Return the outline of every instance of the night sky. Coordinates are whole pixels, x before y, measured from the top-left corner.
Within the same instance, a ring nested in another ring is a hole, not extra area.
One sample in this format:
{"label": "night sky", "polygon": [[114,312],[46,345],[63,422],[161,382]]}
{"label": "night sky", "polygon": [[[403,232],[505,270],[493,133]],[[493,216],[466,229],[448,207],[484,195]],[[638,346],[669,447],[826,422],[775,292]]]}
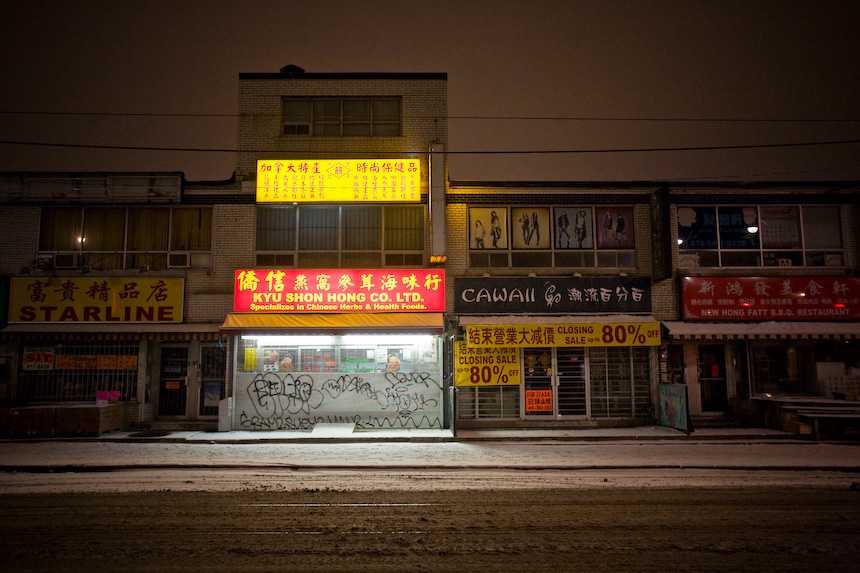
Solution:
{"label": "night sky", "polygon": [[[0,140],[209,148],[236,148],[238,73],[273,72],[292,62],[311,72],[448,72],[449,114],[473,116],[566,116],[626,119],[659,118],[838,119],[834,122],[745,122],[449,120],[450,150],[591,149],[726,145],[860,139],[860,68],[857,30],[860,2],[706,1],[489,2],[485,1],[423,2],[125,2],[15,2],[5,6],[2,24],[3,89],[0,93]],[[536,156],[451,156],[450,177],[455,180],[860,179],[860,144],[785,149]],[[1,144],[0,170],[184,171],[189,179],[225,179],[235,168],[234,153],[81,150]],[[12,115],[10,111],[228,114],[224,117],[137,117]]]}

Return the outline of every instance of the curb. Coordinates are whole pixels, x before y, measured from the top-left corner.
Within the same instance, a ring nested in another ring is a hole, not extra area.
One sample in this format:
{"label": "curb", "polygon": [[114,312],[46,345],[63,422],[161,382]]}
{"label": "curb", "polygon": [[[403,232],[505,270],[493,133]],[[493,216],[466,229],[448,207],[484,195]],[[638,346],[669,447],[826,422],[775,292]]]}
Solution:
{"label": "curb", "polygon": [[31,473],[38,474],[61,473],[104,473],[118,471],[151,470],[288,470],[292,472],[307,471],[476,471],[584,471],[617,470],[709,470],[742,471],[825,472],[860,473],[860,466],[755,466],[684,464],[597,465],[568,466],[564,465],[539,465],[503,464],[474,466],[466,465],[445,465],[429,466],[408,464],[383,466],[373,465],[310,465],[288,464],[130,464],[100,465],[73,464],[69,465],[0,465],[0,473]]}

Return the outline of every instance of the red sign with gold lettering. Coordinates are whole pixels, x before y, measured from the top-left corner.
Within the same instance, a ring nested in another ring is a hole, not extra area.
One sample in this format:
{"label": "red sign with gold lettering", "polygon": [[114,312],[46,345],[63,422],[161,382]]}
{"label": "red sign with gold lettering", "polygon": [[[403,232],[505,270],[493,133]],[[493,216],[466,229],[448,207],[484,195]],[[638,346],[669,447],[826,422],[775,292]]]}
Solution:
{"label": "red sign with gold lettering", "polygon": [[259,313],[326,313],[403,312],[445,312],[445,275],[442,269],[267,269],[238,269],[234,271],[234,312]]}
{"label": "red sign with gold lettering", "polygon": [[776,320],[809,321],[860,320],[860,279],[840,276],[822,277],[683,277],[683,308],[685,320],[744,321],[772,321]]}

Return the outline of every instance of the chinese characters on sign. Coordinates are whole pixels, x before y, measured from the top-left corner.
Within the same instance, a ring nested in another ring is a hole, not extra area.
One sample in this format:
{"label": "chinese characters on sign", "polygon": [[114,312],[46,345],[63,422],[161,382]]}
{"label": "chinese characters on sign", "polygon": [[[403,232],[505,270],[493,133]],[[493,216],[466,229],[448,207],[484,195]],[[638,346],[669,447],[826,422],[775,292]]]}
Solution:
{"label": "chinese characters on sign", "polygon": [[279,160],[258,160],[257,167],[256,199],[258,203],[300,202],[419,202],[421,191],[421,161],[417,158],[393,158],[389,159],[347,159],[327,160],[305,159]]}
{"label": "chinese characters on sign", "polygon": [[552,390],[527,390],[525,393],[526,403],[525,414],[544,412],[553,412],[552,394]]}
{"label": "chinese characters on sign", "polygon": [[300,312],[314,313],[327,312],[445,312],[445,275],[442,269],[239,269],[234,271],[234,312],[269,313]]}
{"label": "chinese characters on sign", "polygon": [[633,313],[651,313],[650,281],[646,278],[606,277],[560,277],[544,278],[522,277],[492,277],[488,278],[458,278],[455,282],[455,310],[460,313],[556,314]]}
{"label": "chinese characters on sign", "polygon": [[860,320],[860,279],[847,277],[684,277],[683,282],[683,307],[685,320],[731,320],[735,321],[808,320]]}
{"label": "chinese characters on sign", "polygon": [[183,312],[184,278],[171,278],[137,277],[14,277],[11,282],[10,305],[10,323],[39,322],[182,322]]}
{"label": "chinese characters on sign", "polygon": [[586,347],[609,346],[660,346],[660,326],[658,322],[619,322],[615,323],[526,324],[472,325],[467,326],[466,342],[469,347],[542,347],[546,346],[565,347],[581,346]]}
{"label": "chinese characters on sign", "polygon": [[519,385],[521,381],[520,360],[520,352],[518,348],[510,347],[497,347],[484,348],[467,346],[465,342],[457,341],[454,348],[455,354],[455,387],[471,387],[513,385]]}

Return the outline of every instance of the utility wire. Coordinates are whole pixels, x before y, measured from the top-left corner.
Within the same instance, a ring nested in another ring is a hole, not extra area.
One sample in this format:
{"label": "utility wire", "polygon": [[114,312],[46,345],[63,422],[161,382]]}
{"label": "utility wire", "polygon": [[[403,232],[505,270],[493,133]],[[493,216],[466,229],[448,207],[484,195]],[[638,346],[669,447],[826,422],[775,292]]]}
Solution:
{"label": "utility wire", "polygon": [[[860,118],[799,118],[777,117],[764,118],[744,117],[638,117],[602,116],[543,115],[413,115],[412,118],[421,119],[471,120],[486,121],[538,121],[627,122],[727,123],[859,123]],[[35,110],[0,110],[0,115],[18,115],[64,117],[124,117],[135,118],[139,117],[188,118],[221,118],[282,116],[280,112],[235,113],[169,112],[75,112]]]}
{"label": "utility wire", "polygon": [[[556,149],[538,150],[534,149],[516,150],[450,150],[439,152],[448,155],[550,155],[573,154],[622,153],[657,152],[712,151],[721,150],[770,149],[818,146],[852,145],[860,143],[860,139],[847,139],[843,140],[830,140],[753,144],[693,146],[615,148],[579,149]],[[12,140],[0,140],[0,144],[26,146],[139,151],[199,152],[224,153],[284,153],[284,150],[276,149],[203,148],[185,147],[166,147],[65,143]],[[355,152],[326,152],[335,155],[365,155],[369,153],[383,155],[424,154],[428,150],[404,150],[395,152],[363,149]]]}

